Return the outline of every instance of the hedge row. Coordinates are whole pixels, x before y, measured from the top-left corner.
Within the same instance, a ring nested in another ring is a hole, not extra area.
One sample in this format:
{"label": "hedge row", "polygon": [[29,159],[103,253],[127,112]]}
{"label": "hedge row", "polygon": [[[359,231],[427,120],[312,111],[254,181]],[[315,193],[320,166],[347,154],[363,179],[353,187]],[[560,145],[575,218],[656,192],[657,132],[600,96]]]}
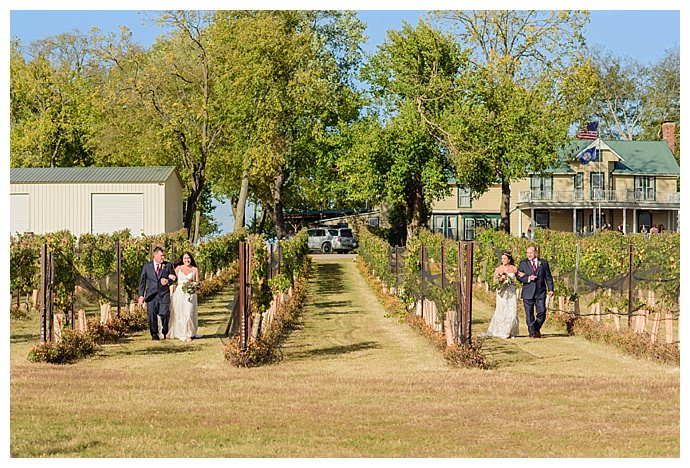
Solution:
{"label": "hedge row", "polygon": [[[257,235],[248,236],[247,241],[252,250],[251,277],[252,301],[252,319],[254,324],[259,324],[257,335],[250,342],[247,351],[241,352],[239,338],[235,338],[224,348],[224,356],[234,365],[240,367],[258,366],[276,359],[276,349],[284,333],[294,322],[303,302],[306,293],[309,265],[307,231],[303,230],[290,239],[279,242],[281,255],[280,273],[269,279],[270,266],[270,256],[265,239]],[[276,308],[271,321],[266,312],[278,296],[288,292],[292,287],[292,294],[286,302],[276,301]],[[279,252],[277,247],[273,252]]]}
{"label": "hedge row", "polygon": [[[85,234],[77,238],[67,231],[63,231],[42,235],[19,235],[10,238],[10,292],[25,292],[39,288],[41,245],[46,242],[55,262],[55,280],[54,293],[58,310],[67,310],[71,307],[72,293],[75,289],[75,270],[82,276],[94,282],[117,271],[116,242],[120,243],[122,262],[123,287],[129,299],[135,299],[142,266],[145,262],[150,260],[153,247],[159,245],[165,249],[167,259],[174,261],[173,252],[177,258],[185,251],[191,251],[202,274],[209,272],[216,274],[232,265],[238,258],[238,243],[246,237],[243,231],[218,237],[195,246],[186,239],[186,231],[182,230],[168,234],[135,238],[130,236],[129,229],[111,234]],[[112,290],[109,295],[114,296]]]}

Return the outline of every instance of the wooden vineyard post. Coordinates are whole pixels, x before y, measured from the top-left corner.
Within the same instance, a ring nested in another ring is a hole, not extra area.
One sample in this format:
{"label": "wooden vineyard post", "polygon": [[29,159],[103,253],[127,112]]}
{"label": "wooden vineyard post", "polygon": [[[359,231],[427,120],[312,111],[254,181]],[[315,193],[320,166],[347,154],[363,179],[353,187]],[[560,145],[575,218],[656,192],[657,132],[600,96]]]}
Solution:
{"label": "wooden vineyard post", "polygon": [[55,274],[54,266],[54,261],[53,252],[48,253],[48,303],[47,307],[48,319],[48,325],[47,338],[49,342],[54,342],[54,307],[53,286]]}
{"label": "wooden vineyard post", "polygon": [[47,244],[43,243],[41,250],[41,273],[40,292],[39,296],[40,302],[41,319],[40,324],[40,331],[41,343],[47,343],[47,274]]}
{"label": "wooden vineyard post", "polygon": [[666,311],[664,320],[665,324],[666,340],[665,340],[667,344],[669,344],[673,343],[673,316],[671,312],[667,312]]}
{"label": "wooden vineyard post", "polygon": [[628,281],[628,328],[632,327],[633,306],[632,301],[633,291],[632,287],[633,271],[633,244],[631,239],[629,243],[629,258]]}
{"label": "wooden vineyard post", "polygon": [[658,339],[658,335],[660,327],[661,315],[660,311],[655,311],[655,315],[653,321],[653,329],[651,337],[651,341],[652,343],[656,343]]}
{"label": "wooden vineyard post", "polygon": [[[117,317],[119,320],[121,313],[121,274],[122,272],[121,267],[122,261],[120,241],[118,239],[116,242],[117,266]],[[174,245],[173,247],[173,259],[174,257]]]}
{"label": "wooden vineyard post", "polygon": [[241,241],[239,247],[239,263],[240,265],[239,280],[240,285],[239,290],[239,306],[240,310],[239,314],[240,322],[240,351],[244,353],[248,348],[248,341],[250,329],[249,316],[251,289],[251,277],[249,271],[249,267],[250,261],[248,253],[249,249],[245,241]]}
{"label": "wooden vineyard post", "polygon": [[[465,250],[464,261],[464,270],[465,274],[464,281],[464,295],[462,303],[462,311],[460,323],[461,325],[461,331],[460,335],[461,342],[471,344],[472,299],[473,261],[473,252],[474,242],[469,242],[464,244],[463,249]],[[458,269],[459,273],[462,269],[459,263]]]}
{"label": "wooden vineyard post", "polygon": [[617,331],[620,331],[621,326],[620,325],[620,319],[617,306],[612,309],[612,315],[615,327]]}
{"label": "wooden vineyard post", "polygon": [[424,303],[425,299],[424,294],[424,271],[425,251],[425,247],[422,242],[420,249],[420,288],[421,316],[424,320]]}

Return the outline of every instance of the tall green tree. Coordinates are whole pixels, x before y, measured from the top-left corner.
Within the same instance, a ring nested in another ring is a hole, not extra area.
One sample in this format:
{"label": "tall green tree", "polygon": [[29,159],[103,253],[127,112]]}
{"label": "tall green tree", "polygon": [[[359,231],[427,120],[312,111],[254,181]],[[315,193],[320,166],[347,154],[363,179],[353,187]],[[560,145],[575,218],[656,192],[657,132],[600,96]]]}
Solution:
{"label": "tall green tree", "polygon": [[[238,186],[247,188],[227,195],[245,199],[248,188],[271,217],[278,237],[287,235],[283,211],[299,190],[297,173],[308,178],[314,168],[319,166],[332,147],[331,139],[338,133],[340,125],[357,119],[359,103],[352,85],[353,72],[359,63],[363,26],[351,12],[292,11],[217,12],[214,22],[214,45],[225,53],[219,87],[229,99],[225,101],[224,116],[233,141],[224,161],[214,163],[215,167],[227,167],[226,174],[241,175],[242,184],[229,182],[224,185],[231,190]],[[240,200],[236,213],[244,209]]]}
{"label": "tall green tree", "polygon": [[199,238],[199,233],[194,231],[195,221],[201,214],[199,207],[207,182],[207,163],[216,151],[221,152],[224,127],[219,100],[226,98],[216,95],[214,59],[211,50],[208,28],[211,20],[211,13],[192,11],[167,11],[160,14],[158,21],[168,32],[166,36],[161,36],[150,50],[145,51],[132,42],[130,33],[125,28],[119,36],[99,37],[101,55],[109,65],[101,128],[98,137],[93,140],[105,160],[122,163],[165,164],[177,165],[185,183],[185,200],[184,225],[191,238]]}
{"label": "tall green tree", "polygon": [[591,66],[583,52],[585,44],[583,29],[588,19],[588,13],[576,11],[450,11],[437,13],[436,17],[453,31],[458,42],[469,49],[474,70],[452,89],[455,103],[439,117],[421,108],[430,129],[454,158],[459,182],[472,190],[473,196],[478,197],[496,183],[501,184],[502,198],[500,210],[503,230],[510,232],[510,215],[511,182],[545,170],[555,161],[557,151],[569,140],[568,128],[586,114],[586,105],[594,89]]}
{"label": "tall green tree", "polygon": [[401,31],[389,31],[387,41],[382,44],[363,71],[363,77],[370,83],[375,102],[383,115],[370,117],[356,127],[350,157],[341,159],[340,166],[344,179],[351,181],[353,197],[367,197],[374,201],[385,201],[391,206],[401,207],[404,212],[408,236],[416,234],[422,226],[426,225],[430,204],[449,193],[448,178],[452,173],[452,165],[439,143],[428,130],[426,118],[430,114],[436,116],[453,102],[452,88],[459,76],[469,64],[466,55],[454,42],[451,37],[434,29],[421,20],[416,29],[405,22]]}
{"label": "tall green tree", "polygon": [[18,39],[12,39],[10,47],[10,164],[14,167],[36,167],[87,166],[93,164],[93,154],[88,148],[87,143],[92,131],[93,106],[92,99],[93,84],[90,78],[92,58],[87,38],[78,32],[50,36],[30,44],[25,58],[24,49]]}

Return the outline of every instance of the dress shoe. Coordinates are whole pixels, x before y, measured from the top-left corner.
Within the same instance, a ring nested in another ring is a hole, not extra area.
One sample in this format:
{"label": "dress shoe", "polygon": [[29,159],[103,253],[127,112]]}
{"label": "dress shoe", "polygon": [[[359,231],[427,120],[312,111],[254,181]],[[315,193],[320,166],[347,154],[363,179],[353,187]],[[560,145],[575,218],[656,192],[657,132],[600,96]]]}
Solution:
{"label": "dress shoe", "polygon": [[157,337],[152,337],[152,341],[158,341],[161,339]]}
{"label": "dress shoe", "polygon": [[540,332],[541,331],[536,331],[535,334],[535,338],[542,338],[542,336]]}

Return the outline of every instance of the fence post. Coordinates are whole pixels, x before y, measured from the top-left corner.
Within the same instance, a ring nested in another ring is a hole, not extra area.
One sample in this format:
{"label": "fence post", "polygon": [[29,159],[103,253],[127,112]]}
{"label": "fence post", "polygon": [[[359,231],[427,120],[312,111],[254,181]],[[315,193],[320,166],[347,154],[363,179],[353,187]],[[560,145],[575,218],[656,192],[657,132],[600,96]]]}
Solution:
{"label": "fence post", "polygon": [[464,341],[463,327],[464,315],[464,309],[465,303],[463,290],[464,252],[465,244],[462,242],[458,242],[457,272],[458,276],[457,281],[457,310],[455,320],[456,336],[456,340],[462,344]]}
{"label": "fence post", "polygon": [[246,352],[247,348],[247,339],[248,331],[247,327],[246,300],[246,271],[247,267],[246,250],[246,246],[244,241],[240,241],[239,248],[239,284],[240,282],[239,291],[240,296],[239,300],[240,314],[239,312],[240,323],[240,352]]}
{"label": "fence post", "polygon": [[441,239],[440,251],[441,257],[441,286],[442,292],[445,288],[445,244],[444,239]]}
{"label": "fence post", "polygon": [[578,292],[578,280],[579,270],[580,248],[579,242],[576,246],[576,263],[574,279],[574,294],[573,315],[580,315],[579,299]]}
{"label": "fence post", "polygon": [[55,269],[54,268],[54,258],[52,250],[48,255],[49,273],[49,281],[48,296],[49,298],[47,312],[48,310],[48,318],[49,322],[47,336],[49,341],[52,342],[54,341],[54,305],[53,290]]}
{"label": "fence post", "polygon": [[117,266],[117,316],[119,320],[121,311],[121,262],[122,259],[121,254],[121,249],[120,242],[118,239],[116,242]]}
{"label": "fence post", "polygon": [[633,246],[632,239],[630,239],[629,244],[629,258],[628,281],[628,328],[632,328],[632,323],[633,309],[632,300],[633,292],[632,288],[633,266]]}
{"label": "fence post", "polygon": [[395,258],[395,284],[396,296],[398,293],[399,282],[398,275],[398,246],[394,246]]}
{"label": "fence post", "polygon": [[47,340],[47,330],[46,326],[47,316],[47,290],[46,286],[47,280],[47,244],[43,243],[41,249],[41,272],[40,295],[40,306],[41,314],[40,331],[41,343],[45,343]]}
{"label": "fence post", "polygon": [[423,320],[424,318],[424,267],[425,251],[425,247],[422,242],[420,250],[420,285],[421,307],[421,316]]}
{"label": "fence post", "polygon": [[470,242],[466,244],[467,248],[467,254],[465,259],[466,263],[466,273],[465,302],[466,300],[465,309],[465,334],[467,342],[471,344],[472,335],[471,331],[472,319],[472,309],[473,267],[473,258],[474,242]]}

